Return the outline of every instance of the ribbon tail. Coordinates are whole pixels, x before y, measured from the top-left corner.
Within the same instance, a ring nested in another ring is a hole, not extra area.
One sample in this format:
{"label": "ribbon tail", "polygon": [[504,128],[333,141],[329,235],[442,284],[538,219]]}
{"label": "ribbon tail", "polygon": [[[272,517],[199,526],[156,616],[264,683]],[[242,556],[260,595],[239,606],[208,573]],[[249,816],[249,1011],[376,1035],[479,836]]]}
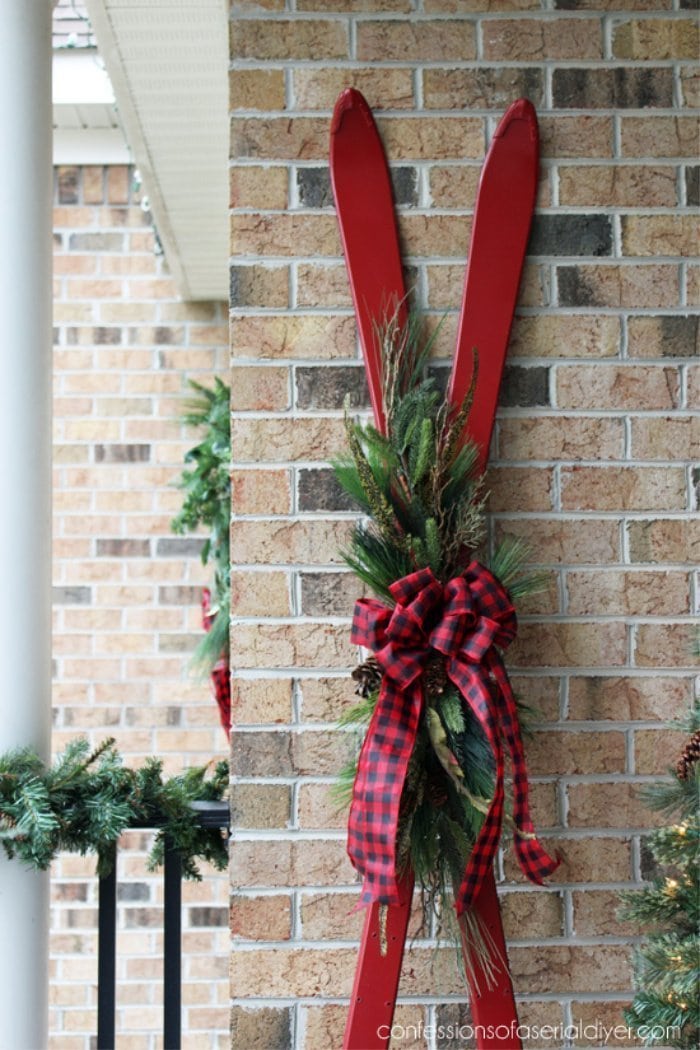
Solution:
{"label": "ribbon tail", "polygon": [[448,669],[448,674],[480,723],[494,754],[496,769],[496,779],[494,795],[471,854],[456,899],[456,914],[461,915],[474,904],[486,876],[491,869],[499,844],[504,804],[504,763],[495,704],[488,684],[479,673],[468,668],[456,668]]}
{"label": "ribbon tail", "polygon": [[539,884],[558,867],[560,861],[549,856],[537,839],[530,814],[527,769],[515,700],[506,669],[500,657],[494,652],[491,658],[491,669],[499,688],[504,708],[500,721],[501,729],[508,746],[511,758],[513,779],[513,814],[515,826],[514,844],[520,867],[529,880]]}
{"label": "ribbon tail", "polygon": [[385,675],[375,710],[360,753],[348,823],[348,854],[353,865],[364,877],[361,903],[399,904],[402,900],[398,877],[396,852],[401,798],[411,755],[414,748],[423,701],[422,685],[414,680],[405,690],[400,690],[389,677]]}

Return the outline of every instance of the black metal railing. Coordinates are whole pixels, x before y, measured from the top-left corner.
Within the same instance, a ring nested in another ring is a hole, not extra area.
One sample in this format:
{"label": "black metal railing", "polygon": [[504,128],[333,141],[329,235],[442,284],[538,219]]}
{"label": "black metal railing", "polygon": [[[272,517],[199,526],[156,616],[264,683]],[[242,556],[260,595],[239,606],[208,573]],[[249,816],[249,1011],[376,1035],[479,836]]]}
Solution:
{"label": "black metal railing", "polygon": [[[181,1040],[181,889],[182,867],[180,854],[166,843],[164,862],[163,950],[163,1050],[180,1050]],[[115,1050],[116,970],[116,935],[117,871],[115,846],[115,857],[111,872],[99,879],[97,1050]],[[227,801],[192,803],[201,827],[229,829],[229,805]],[[155,824],[132,824],[129,829],[148,829]]]}

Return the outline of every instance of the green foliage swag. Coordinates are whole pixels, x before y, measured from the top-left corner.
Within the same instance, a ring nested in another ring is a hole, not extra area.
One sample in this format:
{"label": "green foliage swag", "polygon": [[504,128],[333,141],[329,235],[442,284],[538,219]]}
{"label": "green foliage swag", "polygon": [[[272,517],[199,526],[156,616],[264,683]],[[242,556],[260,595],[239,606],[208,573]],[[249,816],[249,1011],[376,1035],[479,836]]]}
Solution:
{"label": "green foliage swag", "polygon": [[645,941],[635,954],[635,997],[624,1017],[646,1045],[662,1044],[689,1050],[700,1043],[700,761],[700,704],[696,706],[689,720],[681,724],[692,736],[669,781],[652,784],[644,791],[644,799],[650,807],[674,822],[650,833],[645,841],[656,863],[662,867],[662,872],[643,890],[624,893],[621,917],[637,923],[647,931]]}
{"label": "green foliage swag", "polygon": [[[455,409],[444,401],[427,367],[435,336],[423,339],[421,320],[412,315],[405,327],[392,320],[381,333],[385,436],[373,426],[352,420],[346,409],[346,429],[349,452],[334,462],[335,476],[365,516],[356,523],[343,558],[365,585],[390,605],[395,604],[388,589],[393,582],[426,566],[444,583],[461,572],[474,556],[489,567],[515,599],[542,587],[541,577],[522,572],[527,550],[521,540],[505,539],[489,558],[486,554],[485,487],[477,471],[477,448],[463,437],[473,399],[477,368],[475,353],[473,381],[463,403]],[[399,869],[412,868],[423,893],[425,923],[435,914],[439,928],[456,923],[447,901],[458,888],[494,790],[494,760],[487,740],[477,721],[440,667],[428,665],[425,676],[426,704],[410,764],[401,805],[397,853]],[[380,673],[372,658],[354,672],[362,698],[340,722],[366,730],[379,696]],[[349,804],[357,765],[354,760],[341,773],[336,793],[340,803]],[[465,932],[472,944],[480,940],[478,929]],[[448,931],[464,942],[465,929]]]}
{"label": "green foliage swag", "polygon": [[206,672],[211,670],[224,653],[229,653],[230,559],[230,467],[231,449],[230,426],[230,387],[217,377],[212,390],[194,381],[189,381],[194,393],[182,418],[185,425],[202,430],[202,440],[185,454],[185,463],[190,467],[181,474],[179,485],[185,494],[182,508],[170,525],[176,534],[185,534],[203,527],[209,532],[200,552],[203,565],[211,562],[214,572],[212,591],[212,627],[202,638],[195,651],[194,660]]}
{"label": "green foliage swag", "polygon": [[97,854],[97,874],[107,874],[114,862],[114,845],[122,831],[134,824],[159,828],[148,861],[150,871],[162,863],[166,841],[181,853],[185,878],[201,880],[197,860],[208,861],[221,871],[227,866],[227,846],[218,829],[203,829],[197,821],[191,802],[224,799],[228,783],[228,763],[220,760],[210,773],[208,767],[192,768],[165,780],[160,759],[150,757],[140,769],[126,769],[111,737],[92,752],[84,737],[72,740],[49,767],[30,747],[0,754],[0,839],[7,856],[44,871],[60,851]]}

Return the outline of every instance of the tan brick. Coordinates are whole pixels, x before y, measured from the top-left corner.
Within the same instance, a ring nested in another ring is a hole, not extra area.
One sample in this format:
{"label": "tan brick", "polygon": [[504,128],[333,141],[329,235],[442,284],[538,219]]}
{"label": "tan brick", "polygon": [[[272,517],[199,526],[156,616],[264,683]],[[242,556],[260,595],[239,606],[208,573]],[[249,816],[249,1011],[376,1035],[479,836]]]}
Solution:
{"label": "tan brick", "polygon": [[[231,1050],[267,1050],[275,1044],[279,1046],[286,1045],[291,1038],[291,1011],[289,1007],[254,1007],[248,1008],[236,1005],[231,1009],[231,1033],[230,1040]],[[268,4],[279,0],[265,0]]]}
{"label": "tan brick", "polygon": [[267,256],[323,255],[340,256],[340,243],[335,216],[295,213],[275,215],[252,215],[233,213],[231,217],[231,239],[232,249],[236,255]]}
{"label": "tan brick", "polygon": [[232,354],[234,358],[303,359],[312,358],[320,360],[351,359],[356,356],[355,318],[339,316],[286,315],[282,316],[247,316],[233,317],[231,322]]}
{"label": "tan brick", "polygon": [[573,117],[557,115],[553,117],[546,117],[539,121],[542,156],[546,158],[601,158],[613,156],[613,126],[611,117],[591,116],[579,116]]}
{"label": "tan brick", "polygon": [[295,117],[289,118],[234,117],[231,122],[232,154],[236,159],[247,158],[258,160],[317,160],[326,159],[328,147],[328,118]]}
{"label": "tan brick", "polygon": [[265,723],[287,723],[291,721],[292,705],[292,684],[290,679],[279,678],[265,679],[247,679],[238,677],[234,674],[232,684],[232,718],[234,725],[241,725]]}
{"label": "tan brick", "polygon": [[677,317],[668,315],[659,317],[631,316],[628,321],[628,356],[637,358],[690,357],[700,353],[700,328],[692,317],[681,316]]}
{"label": "tan brick", "polygon": [[233,510],[237,515],[260,514],[270,515],[279,514],[289,514],[291,510],[291,483],[289,470],[234,470],[231,477]]}
{"label": "tan brick", "polygon": [[617,207],[673,207],[677,204],[676,171],[672,166],[630,165],[583,165],[560,166],[558,171],[560,204],[565,205]]}
{"label": "tan brick", "polygon": [[618,892],[607,890],[588,890],[584,892],[575,891],[572,895],[574,909],[573,924],[575,935],[585,937],[618,936],[630,936],[638,932],[635,924],[618,919],[617,914],[621,908]]}
{"label": "tan brick", "polygon": [[357,24],[357,58],[363,61],[448,61],[452,59],[460,61],[476,59],[475,25],[468,21],[421,21],[416,23],[409,21],[365,21]]}
{"label": "tan brick", "polygon": [[693,668],[700,668],[700,660],[692,651],[694,631],[694,623],[678,623],[676,624],[647,624],[639,625],[636,631],[635,646],[635,664],[640,667]]}
{"label": "tan brick", "polygon": [[568,610],[571,615],[626,615],[639,616],[648,615],[661,616],[687,613],[689,609],[689,583],[687,574],[680,572],[657,572],[653,571],[615,572],[592,571],[567,572]]}
{"label": "tan brick", "polygon": [[343,420],[319,417],[295,418],[276,417],[259,419],[244,417],[234,417],[231,426],[231,441],[237,463],[275,462],[286,460],[328,460],[342,451],[346,445]]}
{"label": "tan brick", "polygon": [[551,510],[552,504],[552,471],[546,468],[514,467],[492,467],[487,474],[486,487],[490,494],[488,504],[491,513],[523,511],[535,512]]}
{"label": "tan brick", "polygon": [[657,518],[649,521],[631,521],[628,526],[630,556],[633,562],[669,563],[696,563],[700,554],[700,523],[696,520],[689,520]]}
{"label": "tan brick", "polygon": [[348,39],[346,26],[340,21],[319,19],[302,20],[298,19],[275,21],[273,32],[270,23],[264,20],[241,20],[231,22],[231,53],[234,58],[268,60],[291,59],[312,59],[316,61],[324,59],[340,59],[348,57]]}
{"label": "tan brick", "polygon": [[596,624],[577,622],[558,623],[520,623],[517,639],[508,650],[508,665],[515,667],[570,667],[587,666],[602,667],[623,665],[626,661],[626,631],[623,623]]}
{"label": "tan brick", "polygon": [[695,256],[697,248],[697,228],[683,215],[624,215],[621,220],[622,226],[622,244],[623,254],[629,256]]}
{"label": "tan brick", "polygon": [[601,720],[630,721],[667,720],[689,704],[692,681],[691,677],[626,677],[589,676],[569,679],[569,718],[577,720]]}
{"label": "tan brick", "polygon": [[601,783],[569,784],[567,789],[569,802],[569,826],[576,827],[617,828],[646,828],[658,826],[664,822],[660,815],[652,813],[640,798],[638,785],[628,782],[617,782],[613,783]]}
{"label": "tan brick", "polygon": [[301,784],[299,790],[299,818],[300,826],[304,829],[344,829],[347,823],[347,814],[346,807],[341,807],[332,794],[332,785],[326,784]]}
{"label": "tan brick", "polygon": [[288,172],[286,168],[281,167],[239,166],[230,168],[230,207],[238,208],[284,209],[288,203]]}
{"label": "tan brick", "polygon": [[631,422],[632,443],[631,447],[633,458],[641,460],[687,460],[692,461],[697,457],[700,446],[700,419],[696,416],[683,416],[679,417],[647,417],[633,418]]}
{"label": "tan brick", "polygon": [[352,86],[364,94],[374,112],[384,109],[411,109],[414,103],[414,95],[412,71],[408,68],[385,67],[379,68],[360,68],[326,69],[297,67],[292,72],[295,101],[300,110],[331,110],[342,90]]}
{"label": "tan brick", "polygon": [[572,1023],[576,1026],[575,1045],[590,1045],[590,1036],[596,1032],[606,1032],[606,1046],[634,1046],[639,1044],[636,1035],[624,1022],[623,1010],[628,1007],[632,996],[630,991],[627,996],[617,1001],[606,1001],[594,1004],[587,1002],[572,1002]]}
{"label": "tan brick", "polygon": [[329,731],[309,731],[295,734],[292,741],[293,760],[295,771],[300,775],[336,775],[355,755],[357,748],[357,741],[354,734],[337,730]]}
{"label": "tan brick", "polygon": [[534,717],[537,722],[555,722],[559,720],[559,705],[560,683],[559,678],[555,675],[548,676],[542,675],[523,677],[512,675],[511,682],[515,695],[528,705],[534,712]]}
{"label": "tan brick", "polygon": [[538,0],[424,0],[423,6],[426,13],[465,13],[481,11],[496,11],[496,12],[539,9]]}
{"label": "tan brick", "polygon": [[542,97],[542,74],[537,70],[518,68],[505,68],[493,67],[489,69],[437,68],[427,68],[423,72],[423,96],[425,109],[486,109],[498,106],[506,107],[513,98],[525,95],[537,103]]}
{"label": "tan brick", "polygon": [[231,411],[284,411],[290,407],[290,380],[289,369],[285,367],[233,367],[231,371]]}
{"label": "tan brick", "polygon": [[646,115],[642,117],[626,116],[621,117],[621,148],[623,157],[697,157],[697,127],[694,119],[689,117],[663,117]]}
{"label": "tan brick", "polygon": [[559,366],[556,371],[557,391],[557,403],[561,408],[592,409],[670,409],[678,407],[680,394],[678,369],[671,367],[660,368],[637,365],[623,366],[597,364],[593,365]]}
{"label": "tan brick", "polygon": [[534,459],[538,460],[617,459],[622,458],[624,446],[624,432],[622,420],[612,419],[565,417],[538,417],[529,419],[507,418],[500,421],[498,429],[500,454],[509,460]]}
{"label": "tan brick", "polygon": [[241,670],[259,667],[280,668],[348,667],[353,663],[355,650],[350,646],[347,629],[327,624],[311,624],[301,623],[276,626],[267,626],[264,621],[255,626],[242,623],[236,625],[235,636],[232,642],[232,660],[235,666]]}
{"label": "tan brick", "polygon": [[230,923],[231,935],[235,940],[248,941],[280,941],[289,940],[291,935],[291,900],[289,895],[267,895],[260,897],[237,895],[232,898],[230,913]]}
{"label": "tan brick", "polygon": [[[303,1044],[300,1043],[299,1050],[326,1050],[330,1047],[342,1046],[343,1035],[347,1019],[347,1007],[337,1005],[309,1006],[303,1008],[304,1019]],[[393,1023],[399,1026],[396,1031],[401,1033],[400,1050],[425,1050],[427,1044],[421,1033],[425,1032],[425,1009],[418,1005],[399,1005],[395,1011]],[[391,1043],[392,1050],[398,1050],[398,1044],[393,1039]]]}
{"label": "tan brick", "polygon": [[670,768],[674,767],[687,741],[687,734],[682,731],[664,730],[636,730],[634,734],[635,773],[646,775],[666,775]]}
{"label": "tan brick", "polygon": [[500,902],[505,934],[508,942],[523,939],[561,936],[563,921],[561,895],[555,892],[542,893],[538,892],[507,892],[500,895]]}
{"label": "tan brick", "polygon": [[441,164],[430,167],[429,172],[430,198],[434,207],[445,208],[469,209],[473,207],[480,175],[480,165],[445,165]]}
{"label": "tan brick", "polygon": [[252,307],[285,308],[289,306],[289,267],[276,267],[252,265],[248,266],[235,265],[230,272],[231,302],[232,307]]}
{"label": "tan brick", "polygon": [[524,520],[507,520],[497,526],[497,538],[505,534],[523,537],[529,545],[533,562],[546,565],[590,563],[595,564],[619,563],[621,555],[618,523],[607,520],[554,520],[541,518]]}
{"label": "tan brick", "polygon": [[438,122],[434,118],[412,117],[405,116],[395,118],[381,117],[377,121],[387,155],[394,161],[418,159],[443,160],[450,159],[481,158],[484,150],[484,138],[483,121],[479,118],[464,118],[442,117]]}
{"label": "tan brick", "polygon": [[260,840],[250,841],[239,839],[232,857],[232,885],[236,887],[319,886],[349,885],[355,881],[355,875],[346,854],[344,839],[326,840],[314,837],[312,847],[308,841],[301,840],[294,842],[286,840],[264,841]]}
{"label": "tan brick", "polygon": [[305,678],[301,680],[300,687],[302,702],[302,717],[304,722],[336,722],[344,711],[355,704],[357,699],[354,693],[354,685],[349,675],[336,678]]}
{"label": "tan brick", "polygon": [[291,612],[290,603],[290,583],[288,574],[274,571],[254,572],[249,571],[231,572],[231,612],[234,617],[251,616],[289,616]]}
{"label": "tan brick", "polygon": [[697,108],[700,104],[700,73],[695,62],[695,64],[680,67],[680,87],[682,100],[682,104],[687,107]]}
{"label": "tan brick", "polygon": [[359,940],[364,922],[363,910],[356,910],[357,895],[346,893],[309,893],[301,895],[301,912],[302,934],[305,939],[312,940],[320,939],[345,940]]}
{"label": "tan brick", "polygon": [[[399,230],[404,256],[428,256],[437,254],[462,258],[466,257],[469,241],[471,221],[467,218],[462,218],[458,221],[448,215],[404,215],[399,218]],[[460,298],[456,298],[451,305],[456,305]]]}
{"label": "tan brick", "polygon": [[700,266],[692,266],[688,265],[686,269],[686,301],[688,305],[695,307],[700,305]]}
{"label": "tan brick", "polygon": [[621,22],[614,27],[612,44],[614,57],[628,60],[689,59],[696,59],[698,52],[698,24],[692,19],[668,19],[652,18],[641,20],[634,19]]}
{"label": "tan brick", "polygon": [[555,21],[532,19],[495,19],[486,21],[483,26],[483,40],[484,58],[496,61],[509,61],[547,59],[594,59],[602,57],[602,38],[601,25],[598,20],[572,19],[561,17]]}
{"label": "tan brick", "polygon": [[615,356],[618,352],[620,340],[620,324],[617,318],[609,316],[558,317],[553,315],[515,317],[509,348],[509,356],[538,357],[582,357],[599,358]]}
{"label": "tan brick", "polygon": [[345,266],[331,265],[317,265],[309,263],[300,263],[297,272],[297,305],[302,307],[306,306],[319,307],[334,307],[351,306],[352,302],[347,273]]}
{"label": "tan brick", "polygon": [[280,69],[234,69],[229,72],[229,105],[232,110],[242,109],[247,110],[280,110],[285,108],[285,90],[284,71]]}
{"label": "tan brick", "polygon": [[238,828],[253,828],[257,829],[270,828],[278,829],[287,827],[291,819],[291,791],[289,785],[267,784],[246,784],[234,783],[230,789],[232,823]]}
{"label": "tan brick", "polygon": [[535,775],[597,773],[624,773],[626,762],[625,734],[614,732],[588,732],[574,733],[549,731],[545,733],[537,732],[528,740],[527,749],[529,771]]}
{"label": "tan brick", "polygon": [[597,467],[576,466],[562,470],[561,493],[563,510],[683,510],[686,504],[685,474],[682,468],[630,467]]}
{"label": "tan brick", "polygon": [[[609,264],[583,264],[570,269],[575,273],[577,305],[600,307],[624,307],[639,308],[676,306],[679,300],[679,278],[677,266],[668,264],[625,265]],[[560,294],[561,290],[561,273],[560,269]]]}

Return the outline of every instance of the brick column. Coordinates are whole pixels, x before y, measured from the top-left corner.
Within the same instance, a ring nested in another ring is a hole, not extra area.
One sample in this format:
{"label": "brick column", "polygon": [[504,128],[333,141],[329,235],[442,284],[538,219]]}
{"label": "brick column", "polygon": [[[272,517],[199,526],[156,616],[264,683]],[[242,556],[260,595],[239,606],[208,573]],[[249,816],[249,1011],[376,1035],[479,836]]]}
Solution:
{"label": "brick column", "polygon": [[[313,1050],[340,1045],[361,917],[352,911],[358,892],[344,851],[344,820],[328,797],[329,784],[352,749],[352,737],[332,727],[352,699],[348,621],[359,585],[343,571],[339,555],[350,507],[333,483],[327,460],[342,447],[342,402],[367,403],[327,175],[328,124],[337,93],[354,84],[374,106],[394,171],[405,257],[432,324],[447,312],[437,353],[451,356],[479,167],[496,122],[512,99],[526,95],[539,110],[543,147],[540,193],[489,469],[491,541],[504,532],[525,536],[550,583],[545,593],[523,604],[519,638],[507,656],[519,694],[540,711],[529,750],[536,822],[566,861],[546,891],[524,886],[509,853],[499,871],[514,980],[524,1024],[618,1023],[631,990],[629,930],[614,919],[617,889],[639,882],[646,870],[640,832],[653,819],[636,801],[637,783],[671,763],[675,744],[662,722],[690,702],[693,674],[688,644],[693,609],[692,544],[697,543],[691,445],[698,440],[696,352],[698,271],[691,263],[689,211],[698,194],[695,124],[686,109],[698,100],[690,62],[697,49],[697,29],[686,11],[548,10],[536,0],[505,12],[487,3],[393,0],[346,3],[233,3],[231,52],[232,158],[231,170],[233,469],[233,664],[234,670],[233,1025],[235,1050],[255,1044]],[[434,952],[431,940],[417,940],[404,968],[399,1024],[457,1025],[468,1020],[464,988],[450,950]],[[461,1046],[410,1033],[395,1045]]]}

